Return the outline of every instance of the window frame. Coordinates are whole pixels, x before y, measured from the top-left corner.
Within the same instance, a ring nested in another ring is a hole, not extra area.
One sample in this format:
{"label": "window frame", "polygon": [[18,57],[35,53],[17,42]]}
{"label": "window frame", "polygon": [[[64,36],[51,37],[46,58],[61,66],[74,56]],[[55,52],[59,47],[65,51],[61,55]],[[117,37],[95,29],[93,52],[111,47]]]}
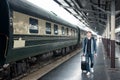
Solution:
{"label": "window frame", "polygon": [[65,35],[65,29],[63,25],[61,28],[62,35]]}
{"label": "window frame", "polygon": [[[57,35],[58,35],[58,25],[56,24],[54,24],[54,34]],[[56,34],[56,32],[57,32],[57,33]]]}
{"label": "window frame", "polygon": [[66,28],[66,32],[68,36],[69,34],[69,28]]}
{"label": "window frame", "polygon": [[46,22],[45,26],[46,24],[46,32],[45,30],[46,34],[51,34],[52,33],[51,24],[50,22]]}
{"label": "window frame", "polygon": [[[29,26],[30,24],[29,29],[29,33],[34,34],[38,34],[39,32],[39,28],[38,23],[39,25],[38,21],[39,23],[38,19],[37,19],[30,17],[29,20]],[[35,28],[36,26],[36,30]]]}

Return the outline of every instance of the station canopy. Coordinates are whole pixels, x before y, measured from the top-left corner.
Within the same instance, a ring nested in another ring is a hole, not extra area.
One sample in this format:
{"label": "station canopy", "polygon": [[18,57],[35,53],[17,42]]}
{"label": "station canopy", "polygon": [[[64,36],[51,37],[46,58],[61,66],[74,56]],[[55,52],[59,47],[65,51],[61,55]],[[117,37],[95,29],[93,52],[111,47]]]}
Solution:
{"label": "station canopy", "polygon": [[[110,19],[111,9],[111,1],[113,0],[53,0],[57,3],[71,14],[81,22],[87,27],[91,28],[92,30],[96,32],[100,35],[102,35],[104,31],[106,28],[106,27],[108,20],[108,15]],[[116,29],[120,24],[120,0],[115,0],[116,17]]]}

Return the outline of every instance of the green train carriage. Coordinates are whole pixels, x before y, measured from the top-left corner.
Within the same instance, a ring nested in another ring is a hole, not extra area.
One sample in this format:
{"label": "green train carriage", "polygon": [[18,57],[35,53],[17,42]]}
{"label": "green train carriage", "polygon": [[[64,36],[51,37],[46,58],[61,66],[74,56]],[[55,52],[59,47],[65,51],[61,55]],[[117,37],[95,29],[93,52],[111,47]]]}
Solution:
{"label": "green train carriage", "polygon": [[18,61],[21,61],[30,57],[32,57],[50,52],[55,52],[55,54],[60,51],[62,52],[69,51],[71,47],[72,49],[80,44],[80,28],[67,22],[68,21],[63,20],[57,16],[38,7],[24,0],[1,0],[0,3],[1,8],[0,10],[4,13],[0,15],[0,31],[1,41],[0,43],[2,44],[0,52],[0,66],[4,65],[5,64],[11,64]]}

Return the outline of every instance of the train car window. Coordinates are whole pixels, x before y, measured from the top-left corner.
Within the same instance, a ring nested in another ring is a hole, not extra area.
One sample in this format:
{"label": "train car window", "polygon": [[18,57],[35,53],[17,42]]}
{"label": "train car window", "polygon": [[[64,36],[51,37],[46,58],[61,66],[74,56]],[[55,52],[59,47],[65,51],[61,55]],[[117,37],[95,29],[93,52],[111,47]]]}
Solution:
{"label": "train car window", "polygon": [[29,25],[30,23],[29,32],[32,33],[38,33],[38,20],[33,18],[29,18]]}
{"label": "train car window", "polygon": [[69,35],[69,29],[67,28],[66,27],[67,35]]}
{"label": "train car window", "polygon": [[51,23],[46,22],[46,34],[51,34]]}
{"label": "train car window", "polygon": [[57,36],[58,32],[58,25],[54,24],[54,34],[56,34]]}
{"label": "train car window", "polygon": [[62,35],[66,34],[65,33],[64,27],[62,27]]}
{"label": "train car window", "polygon": [[72,28],[71,30],[71,37],[72,35]]}
{"label": "train car window", "polygon": [[75,37],[75,30],[73,30],[74,35]]}

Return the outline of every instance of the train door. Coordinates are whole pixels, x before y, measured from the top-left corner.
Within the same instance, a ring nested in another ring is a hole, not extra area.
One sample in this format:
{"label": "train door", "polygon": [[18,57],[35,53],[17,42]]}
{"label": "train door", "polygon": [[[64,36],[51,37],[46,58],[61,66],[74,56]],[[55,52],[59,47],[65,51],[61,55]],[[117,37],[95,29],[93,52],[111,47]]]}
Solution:
{"label": "train door", "polygon": [[8,41],[9,37],[8,39],[9,33],[9,11],[8,7],[7,0],[0,0],[0,66],[1,66],[5,63],[5,59],[7,51]]}

